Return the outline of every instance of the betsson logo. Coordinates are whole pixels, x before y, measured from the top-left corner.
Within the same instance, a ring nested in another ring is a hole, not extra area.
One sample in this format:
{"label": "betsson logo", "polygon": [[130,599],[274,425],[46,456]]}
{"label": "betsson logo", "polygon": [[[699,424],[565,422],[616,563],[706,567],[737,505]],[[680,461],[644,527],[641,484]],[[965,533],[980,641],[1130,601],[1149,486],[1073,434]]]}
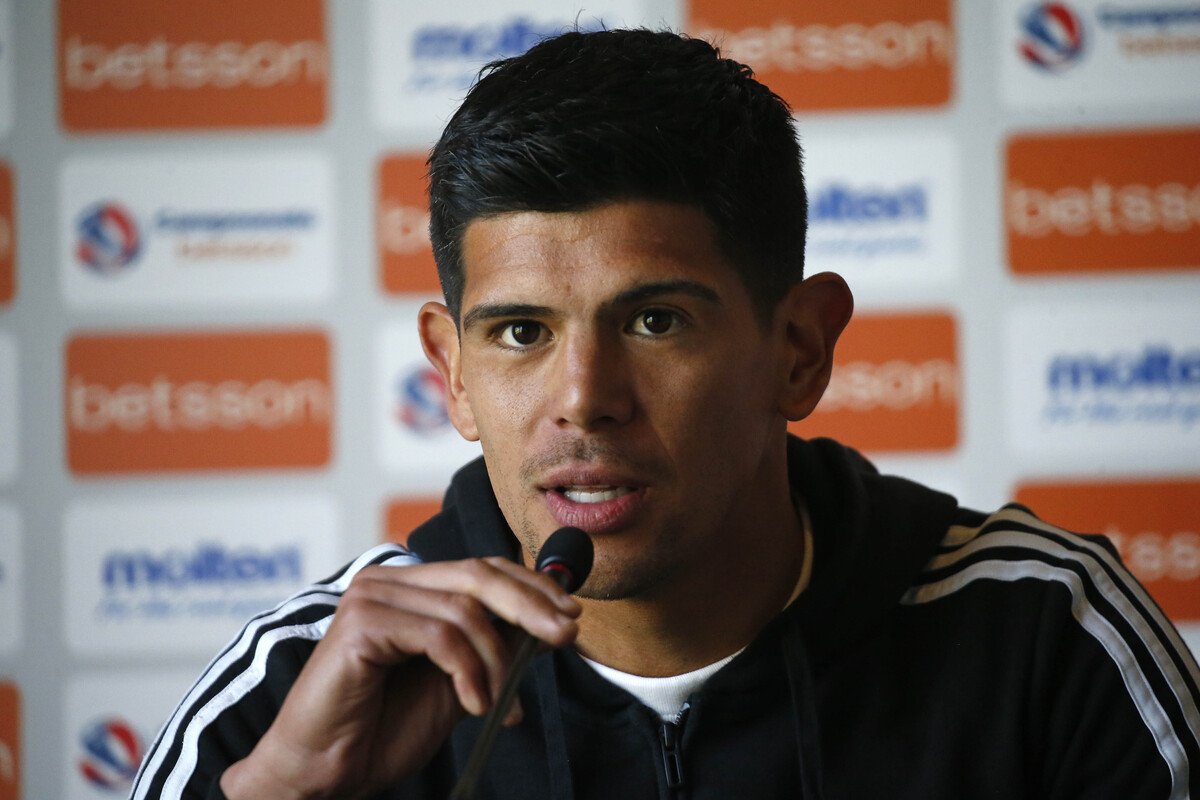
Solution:
{"label": "betsson logo", "polygon": [[324,84],[327,79],[328,53],[323,42],[309,40],[286,43],[270,40],[254,42],[224,41],[214,44],[197,41],[175,43],[158,36],[144,43],[130,42],[111,47],[96,42],[85,42],[80,35],[72,35],[64,43],[64,80],[67,87],[74,90],[91,91],[104,87],[127,91],[144,87],[159,89],[197,89],[207,87],[226,89],[244,86],[263,88],[301,84]]}
{"label": "betsson logo", "polygon": [[405,155],[388,155],[380,160],[377,170],[376,233],[381,285],[384,291],[391,294],[414,293],[438,293],[440,288],[428,233],[429,215],[425,193],[426,183],[424,158]]}
{"label": "betsson logo", "polygon": [[20,748],[21,714],[19,690],[15,684],[5,681],[0,681],[0,800],[17,800],[20,783]]}
{"label": "betsson logo", "polygon": [[261,0],[238,4],[234,14],[226,0],[190,0],[186,3],[164,3],[159,0],[122,0],[119,13],[98,13],[94,0],[58,0],[57,53],[60,120],[68,131],[137,130],[320,125],[325,119],[331,65],[325,33],[325,5],[323,0]]}
{"label": "betsson logo", "polygon": [[829,386],[813,414],[808,419],[789,425],[789,429],[804,437],[831,436],[861,449],[876,451],[922,451],[948,449],[957,445],[960,374],[957,360],[955,322],[949,314],[937,313],[894,315],[856,315],[839,342]]}
{"label": "betsson logo", "polygon": [[746,63],[797,110],[869,108],[941,105],[950,99],[956,46],[949,0],[907,0],[902,4],[863,0],[847,3],[797,3],[790,0],[764,0],[750,4],[729,3],[724,0],[692,0],[686,26],[695,36],[717,44],[727,56]]}
{"label": "betsson logo", "polygon": [[405,544],[410,533],[441,510],[442,504],[440,497],[433,496],[426,498],[415,498],[393,499],[385,505],[383,516],[383,528],[381,540]]}
{"label": "betsson logo", "polygon": [[[11,787],[16,785],[17,771],[16,758],[11,747],[7,742],[0,740],[0,789],[4,789],[5,785]],[[0,797],[5,797],[5,794],[0,794]]]}
{"label": "betsson logo", "polygon": [[16,241],[14,219],[13,176],[8,162],[0,161],[0,305],[4,305],[13,299],[16,289],[15,261]]}
{"label": "betsson logo", "polygon": [[64,383],[68,454],[71,470],[83,474],[148,470],[320,466],[329,461],[334,398],[330,384],[329,343],[323,331],[289,331],[153,334],[77,335],[68,342]]}
{"label": "betsson logo", "polygon": [[832,413],[844,410],[863,412],[883,410],[900,411],[937,406],[953,407],[957,404],[959,392],[959,373],[955,363],[945,359],[933,359],[917,363],[901,360],[894,360],[879,364],[861,361],[838,365],[818,408],[818,413]]}
{"label": "betsson logo", "polygon": [[380,245],[386,253],[404,256],[422,254],[432,246],[428,230],[430,215],[423,208],[386,201],[381,204],[378,223]]}
{"label": "betsson logo", "polygon": [[1144,235],[1159,232],[1178,233],[1200,226],[1200,183],[1189,186],[1178,182],[1163,183],[1155,186],[1138,183],[1114,186],[1102,178],[1096,178],[1088,186],[1065,186],[1052,190],[1024,185],[1020,180],[1008,183],[1008,216],[1011,227],[1021,236],[1039,238],[1055,233],[1075,237],[1098,233],[1110,236],[1125,234]]}
{"label": "betsson logo", "polygon": [[328,385],[321,380],[309,379],[289,383],[269,379],[250,384],[234,380],[212,384],[201,381],[189,381],[181,385],[162,375],[147,383],[129,382],[113,387],[90,381],[83,375],[73,375],[68,384],[69,418],[73,429],[100,434],[112,428],[133,433],[153,429],[165,432],[180,430],[203,431],[212,429],[241,430],[250,427],[272,430],[330,419],[331,399]]}
{"label": "betsson logo", "polygon": [[1117,548],[1125,564],[1145,586],[1169,617],[1175,620],[1200,620],[1200,504],[1200,480],[1193,479],[1086,482],[1031,482],[1020,485],[1015,494],[1016,501],[1029,507],[1043,519],[1074,531],[1104,533]]}
{"label": "betsson logo", "polygon": [[931,63],[947,63],[954,53],[953,34],[947,25],[937,20],[927,20],[909,24],[889,20],[868,25],[854,23],[834,26],[816,24],[797,26],[784,21],[775,21],[767,27],[750,27],[738,31],[702,30],[695,36],[720,44],[735,59],[744,60],[760,72],[775,70],[792,73],[805,71],[824,72],[839,69],[857,71],[880,68],[893,71]]}
{"label": "betsson logo", "polygon": [[1044,273],[1174,268],[1194,269],[1200,262],[1200,162],[1194,156],[1200,149],[1200,129],[1185,129],[1016,136],[1008,142],[1005,208],[1009,264],[1016,273]]}

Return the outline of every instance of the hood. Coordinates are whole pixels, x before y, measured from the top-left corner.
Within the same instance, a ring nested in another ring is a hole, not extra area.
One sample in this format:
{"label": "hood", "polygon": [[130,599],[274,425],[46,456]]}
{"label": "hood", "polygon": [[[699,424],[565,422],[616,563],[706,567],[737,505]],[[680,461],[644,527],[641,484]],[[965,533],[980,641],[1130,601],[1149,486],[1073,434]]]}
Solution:
{"label": "hood", "polygon": [[812,659],[816,665],[882,623],[934,553],[961,511],[955,498],[900,477],[880,475],[873,465],[857,452],[830,439],[790,440],[788,453],[791,481],[808,505],[814,536],[814,566],[810,585],[794,607]]}

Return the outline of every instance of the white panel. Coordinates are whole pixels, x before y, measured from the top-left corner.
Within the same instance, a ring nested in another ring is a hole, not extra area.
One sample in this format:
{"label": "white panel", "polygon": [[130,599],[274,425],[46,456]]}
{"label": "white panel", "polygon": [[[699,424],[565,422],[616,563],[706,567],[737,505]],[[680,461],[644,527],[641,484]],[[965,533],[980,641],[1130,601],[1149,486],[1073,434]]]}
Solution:
{"label": "white panel", "polygon": [[481,453],[480,444],[464,440],[450,422],[446,411],[444,383],[424,355],[417,332],[417,313],[423,301],[407,300],[399,303],[392,322],[380,329],[377,342],[376,379],[376,413],[378,457],[382,466],[403,479],[406,493],[429,492],[441,494],[455,470]]}
{"label": "white panel", "polygon": [[320,154],[283,152],[249,156],[95,157],[72,159],[65,164],[61,180],[60,274],[67,303],[78,308],[243,305],[249,303],[275,304],[319,301],[329,296],[333,280],[333,245],[332,170],[327,158]]}
{"label": "white panel", "polygon": [[69,681],[65,697],[63,739],[58,761],[63,783],[62,796],[66,800],[111,800],[127,796],[137,766],[162,725],[198,674],[198,667],[188,670],[103,672],[80,674]]}
{"label": "white panel", "polygon": [[1174,464],[1185,469],[1200,451],[1200,320],[1193,303],[1095,304],[1027,306],[1013,311],[1008,321],[1005,390],[1011,448],[1040,470],[1055,466],[1087,471],[1170,468]]}
{"label": "white panel", "polygon": [[297,590],[336,570],[339,521],[334,503],[324,496],[279,494],[264,499],[220,497],[172,500],[114,499],[75,502],[67,509],[64,534],[66,633],[68,646],[78,654],[128,656],[138,655],[215,654],[252,615],[273,606]]}
{"label": "white panel", "polygon": [[950,280],[957,273],[959,258],[959,166],[954,139],[936,131],[923,136],[865,137],[805,136],[801,125],[809,205],[809,224],[805,272],[834,271],[843,275],[853,289],[928,285]]}
{"label": "white panel", "polygon": [[1001,86],[1006,103],[1017,108],[1079,108],[1162,103],[1192,103],[1200,99],[1200,7],[1196,3],[1075,0],[1069,3],[1032,3],[1027,0],[1005,0],[997,6],[1001,46]]}
{"label": "white panel", "polygon": [[419,4],[397,0],[372,0],[370,13],[373,102],[377,123],[386,128],[426,131],[434,137],[457,106],[483,65],[498,58],[519,54],[544,37],[577,27],[588,30],[643,24],[641,0],[608,0],[586,4],[556,0],[498,0],[485,4],[470,0],[448,0]]}

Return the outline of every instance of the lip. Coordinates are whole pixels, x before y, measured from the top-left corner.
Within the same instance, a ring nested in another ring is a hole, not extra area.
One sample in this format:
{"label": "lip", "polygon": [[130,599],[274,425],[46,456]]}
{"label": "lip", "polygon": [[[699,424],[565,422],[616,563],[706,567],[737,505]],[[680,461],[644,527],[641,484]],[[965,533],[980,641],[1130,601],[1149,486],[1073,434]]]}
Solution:
{"label": "lip", "polygon": [[[600,468],[566,468],[547,475],[540,487],[549,513],[560,526],[575,526],[591,534],[607,533],[629,526],[646,502],[646,488],[643,482],[621,473]],[[613,498],[589,503],[573,501],[559,489],[564,486],[583,487],[625,487],[632,490]]]}

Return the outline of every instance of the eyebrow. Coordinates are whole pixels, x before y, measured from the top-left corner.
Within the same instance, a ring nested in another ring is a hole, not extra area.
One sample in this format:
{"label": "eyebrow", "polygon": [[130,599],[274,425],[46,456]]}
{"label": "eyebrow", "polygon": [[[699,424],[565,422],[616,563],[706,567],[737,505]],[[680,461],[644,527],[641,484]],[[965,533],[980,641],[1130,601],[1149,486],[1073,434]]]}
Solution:
{"label": "eyebrow", "polygon": [[462,318],[462,328],[466,330],[479,323],[490,319],[507,318],[527,318],[534,319],[549,316],[552,312],[549,307],[522,303],[482,303],[470,309]]}
{"label": "eyebrow", "polygon": [[717,305],[723,305],[721,298],[715,290],[703,283],[689,279],[678,279],[647,283],[636,286],[619,293],[611,302],[605,304],[612,306],[631,304],[641,302],[665,295],[676,294],[684,294]]}
{"label": "eyebrow", "polygon": [[[700,282],[688,279],[677,279],[643,284],[624,290],[602,305],[608,308],[634,304],[671,294],[683,294],[717,305],[723,305],[720,295],[712,288]],[[547,306],[523,303],[482,303],[470,309],[462,318],[462,326],[465,330],[486,320],[506,318],[543,319],[553,314],[553,309]]]}

